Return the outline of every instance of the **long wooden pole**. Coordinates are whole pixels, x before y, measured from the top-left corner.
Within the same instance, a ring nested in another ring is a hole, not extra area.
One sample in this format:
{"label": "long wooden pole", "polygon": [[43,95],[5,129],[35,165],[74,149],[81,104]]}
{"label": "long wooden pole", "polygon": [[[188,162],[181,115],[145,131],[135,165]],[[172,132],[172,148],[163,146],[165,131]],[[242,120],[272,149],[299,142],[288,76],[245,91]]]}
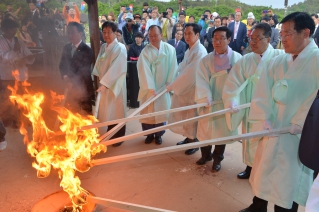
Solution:
{"label": "long wooden pole", "polygon": [[136,204],[119,201],[103,198],[99,197],[89,196],[86,199],[86,201],[97,204],[103,205],[109,207],[115,208],[122,209],[135,212],[172,212],[174,211],[152,207]]}
{"label": "long wooden pole", "polygon": [[[132,117],[138,114],[139,113],[150,104],[156,100],[160,97],[165,93],[167,92],[167,89],[165,87],[163,91],[161,88],[161,92],[155,96],[153,96],[150,98],[136,110],[128,117]],[[100,141],[107,140],[109,139],[124,126],[126,122],[122,122],[118,124],[113,128],[109,131],[107,132],[99,138]]]}
{"label": "long wooden pole", "polygon": [[[97,128],[107,126],[114,124],[136,120],[144,119],[145,118],[149,118],[155,116],[163,115],[176,112],[180,112],[183,111],[197,108],[206,106],[208,104],[206,103],[200,103],[202,104],[198,104],[182,107],[176,108],[168,110],[161,111],[147,114],[120,119],[104,122],[94,124],[81,127],[79,130],[87,130],[93,128]],[[218,101],[215,103],[214,101],[213,104],[215,104],[220,102],[222,101]]]}
{"label": "long wooden pole", "polygon": [[210,145],[216,145],[227,144],[235,141],[249,139],[258,137],[271,136],[277,136],[280,134],[289,133],[291,128],[292,127],[283,127],[285,128],[276,129],[271,131],[267,130],[238,135],[226,137],[203,141],[186,144],[167,147],[134,153],[117,156],[105,158],[104,159],[92,160],[90,165],[91,167],[101,165],[118,162],[135,159],[158,155],[190,149],[195,148],[202,147]]}
{"label": "long wooden pole", "polygon": [[[142,136],[154,133],[160,131],[189,123],[195,122],[202,119],[208,118],[225,114],[232,111],[233,109],[229,108],[225,109],[210,113],[195,117],[189,119],[176,122],[166,125],[152,129],[136,133],[125,136],[110,140],[101,142],[99,144],[95,144],[98,145],[102,144],[106,146],[116,143],[128,140]],[[235,107],[234,109],[242,109],[250,107],[250,103],[248,103]]]}

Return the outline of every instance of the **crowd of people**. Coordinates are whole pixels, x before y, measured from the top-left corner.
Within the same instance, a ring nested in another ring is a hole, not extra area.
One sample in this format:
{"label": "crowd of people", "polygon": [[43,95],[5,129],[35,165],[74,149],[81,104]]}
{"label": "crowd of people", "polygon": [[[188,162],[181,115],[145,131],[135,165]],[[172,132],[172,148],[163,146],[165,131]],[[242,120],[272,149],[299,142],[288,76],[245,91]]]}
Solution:
{"label": "crowd of people", "polygon": [[[313,171],[302,164],[298,157],[299,138],[306,116],[319,88],[318,66],[319,60],[319,51],[316,42],[318,34],[318,15],[301,12],[290,13],[280,23],[280,31],[276,28],[279,24],[278,17],[270,10],[265,10],[260,21],[256,21],[253,13],[248,14],[247,25],[242,22],[242,14],[240,10],[226,17],[221,17],[217,12],[205,11],[199,21],[195,23],[195,17],[190,15],[186,23],[186,12],[180,11],[176,20],[172,15],[174,11],[171,7],[160,14],[157,7],[149,8],[145,2],[142,15],[128,11],[126,6],[122,6],[117,21],[113,13],[101,16],[101,46],[92,72],[91,65],[94,59],[93,51],[83,40],[83,26],[79,23],[77,5],[72,10],[67,3],[62,10],[67,24],[66,34],[70,42],[64,46],[59,68],[66,86],[72,94],[73,110],[92,115],[92,101],[95,97],[91,75],[98,77],[99,85],[97,92],[100,97],[98,112],[98,119],[102,122],[125,118],[127,110],[126,80],[127,70],[127,60],[136,61],[139,84],[138,100],[142,104],[163,91],[167,91],[151,104],[142,110],[140,114],[147,114],[201,103],[206,106],[164,115],[151,116],[140,120],[142,129],[146,134],[145,143],[150,145],[154,140],[157,145],[162,145],[165,130],[156,130],[156,128],[197,116],[207,114],[227,108],[231,109],[230,113],[193,122],[171,128],[172,132],[186,137],[176,145],[181,145],[229,136],[238,135],[238,127],[242,124],[244,133],[266,130],[271,132],[278,128],[291,126],[288,133],[243,140],[243,162],[247,165],[245,170],[236,176],[240,179],[249,179],[254,195],[252,204],[240,212],[266,212],[268,201],[274,203],[275,212],[288,211],[297,212],[299,204],[305,207],[314,177]],[[39,10],[30,2],[30,11],[34,14],[21,31],[20,40],[15,36],[19,27],[15,12],[11,8],[1,24],[0,49],[0,69],[1,83],[12,84],[14,79],[9,72],[16,69],[20,72],[20,77],[14,80],[23,81],[27,79],[26,65],[33,62],[34,58],[27,46],[34,42],[36,46],[41,45],[40,30],[37,24],[41,16]],[[211,145],[200,148],[201,156],[195,163],[202,166],[213,159],[212,172],[220,172],[227,144],[215,145],[213,152]],[[5,130],[0,121],[0,149],[6,149]],[[319,201],[310,200],[305,211],[318,211]],[[8,91],[2,92],[2,103],[7,109],[4,113],[11,113],[8,104]],[[125,125],[112,138],[122,138],[125,134]],[[103,134],[112,129],[117,125],[99,128],[99,133]],[[250,108],[239,110],[238,106],[251,102]],[[186,155],[194,154],[199,148],[185,150]],[[37,29],[38,34],[33,34],[29,27]],[[277,49],[280,40],[284,49]],[[120,146],[123,141],[112,145]]]}

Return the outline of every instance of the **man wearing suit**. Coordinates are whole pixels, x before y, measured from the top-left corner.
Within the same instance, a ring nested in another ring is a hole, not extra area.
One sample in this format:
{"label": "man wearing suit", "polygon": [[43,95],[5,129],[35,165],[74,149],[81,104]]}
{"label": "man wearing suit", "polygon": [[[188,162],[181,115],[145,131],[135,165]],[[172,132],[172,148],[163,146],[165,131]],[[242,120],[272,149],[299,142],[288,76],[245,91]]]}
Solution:
{"label": "man wearing suit", "polygon": [[76,110],[82,110],[89,114],[92,112],[92,98],[94,94],[93,84],[91,76],[91,66],[94,56],[92,49],[88,46],[81,40],[83,33],[83,29],[82,25],[76,22],[70,22],[67,28],[67,33],[70,43],[66,44],[63,49],[61,60],[59,66],[60,71],[62,77],[66,83],[69,90],[69,95],[70,106]]}
{"label": "man wearing suit", "polygon": [[207,53],[209,53],[213,51],[214,50],[212,38],[213,31],[217,28],[221,26],[221,19],[218,15],[215,19],[214,24],[215,26],[210,28],[207,34],[207,43],[208,41]]}
{"label": "man wearing suit", "polygon": [[177,30],[175,35],[175,39],[172,39],[168,40],[168,43],[174,47],[175,47],[176,51],[177,63],[179,64],[183,60],[186,49],[186,44],[182,41],[181,40],[183,36],[183,31],[181,30]]}
{"label": "man wearing suit", "polygon": [[313,37],[318,47],[319,47],[319,37],[318,22],[318,15],[316,14],[311,14],[311,16],[315,24],[315,30],[312,37]]}
{"label": "man wearing suit", "polygon": [[230,23],[229,22],[228,28],[232,31],[232,35],[231,40],[229,45],[232,49],[233,50],[241,54],[242,54],[243,51],[245,47],[245,40],[247,33],[247,29],[245,24],[240,21],[242,16],[242,13],[240,12],[236,12],[235,17],[235,21]]}
{"label": "man wearing suit", "polygon": [[[273,28],[271,28],[272,30],[270,42],[271,45],[275,50],[279,42],[279,30],[276,28],[271,27]],[[261,19],[261,23],[266,23],[270,26],[271,26],[270,23],[270,18],[268,16],[265,16]]]}
{"label": "man wearing suit", "polygon": [[43,30],[42,29],[41,26],[41,17],[39,9],[36,7],[35,3],[29,3],[29,7],[31,12],[31,16],[28,22],[28,29],[31,33],[31,37],[33,42],[35,42],[37,47],[41,47],[42,46],[41,42],[39,38],[39,31]]}

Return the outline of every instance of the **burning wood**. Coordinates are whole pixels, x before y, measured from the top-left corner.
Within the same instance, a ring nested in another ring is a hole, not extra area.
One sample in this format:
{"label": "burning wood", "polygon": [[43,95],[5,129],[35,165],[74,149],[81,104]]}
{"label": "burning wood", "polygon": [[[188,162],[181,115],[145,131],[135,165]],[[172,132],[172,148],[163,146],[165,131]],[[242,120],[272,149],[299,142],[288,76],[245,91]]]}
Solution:
{"label": "burning wood", "polygon": [[[81,126],[90,125],[98,121],[94,116],[83,116],[77,113],[73,113],[65,108],[61,107],[55,107],[54,109],[58,114],[58,119],[61,123],[60,130],[66,134],[62,136],[57,136],[56,133],[48,128],[43,117],[41,105],[46,98],[43,93],[30,93],[26,87],[22,87],[23,94],[18,94],[19,85],[17,81],[13,87],[8,87],[12,93],[10,100],[18,105],[18,107],[22,110],[24,115],[29,119],[32,124],[33,131],[31,140],[29,140],[28,131],[23,123],[20,129],[20,133],[24,135],[24,142],[27,146],[27,150],[30,155],[35,158],[35,162],[31,165],[37,170],[37,175],[40,179],[46,177],[50,174],[51,166],[58,171],[61,182],[60,184],[64,191],[68,193],[73,205],[73,211],[76,211],[86,203],[85,199],[90,194],[82,188],[80,179],[75,174],[75,170],[82,172],[89,170],[89,167],[79,166],[79,164],[89,164],[92,156],[100,152],[105,152],[106,148],[102,145],[98,145],[99,141],[99,135],[96,128],[79,132],[77,129]],[[54,102],[60,101],[62,98],[51,93]]]}

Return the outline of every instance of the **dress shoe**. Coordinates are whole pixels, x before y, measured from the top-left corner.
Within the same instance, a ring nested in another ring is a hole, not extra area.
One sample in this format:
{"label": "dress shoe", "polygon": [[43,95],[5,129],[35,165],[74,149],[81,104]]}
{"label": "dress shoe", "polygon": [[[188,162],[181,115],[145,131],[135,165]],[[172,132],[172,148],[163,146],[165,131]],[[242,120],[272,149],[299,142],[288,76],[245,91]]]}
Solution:
{"label": "dress shoe", "polygon": [[199,148],[201,149],[201,151],[202,157],[195,163],[198,165],[202,165],[207,164],[205,163],[212,160],[212,156],[211,152],[212,146],[206,146],[204,147]]}
{"label": "dress shoe", "polygon": [[154,136],[152,135],[148,135],[145,140],[145,144],[149,144],[154,140]]}
{"label": "dress shoe", "polygon": [[244,172],[239,173],[237,176],[239,179],[249,179],[250,175],[250,172],[242,171]]}
{"label": "dress shoe", "polygon": [[189,141],[187,137],[186,139],[177,143],[177,145],[181,145],[189,143]]}
{"label": "dress shoe", "polygon": [[159,145],[162,144],[162,140],[161,136],[155,136],[155,143]]}
{"label": "dress shoe", "polygon": [[246,208],[239,211],[240,212],[250,212],[249,208]]}
{"label": "dress shoe", "polygon": [[213,173],[217,172],[221,169],[221,165],[220,162],[213,162],[212,171]]}
{"label": "dress shoe", "polygon": [[195,152],[199,150],[199,148],[194,148],[192,149],[187,149],[185,152],[186,155],[191,155],[195,153]]}
{"label": "dress shoe", "polygon": [[123,142],[120,142],[112,144],[113,147],[117,147],[121,145]]}
{"label": "dress shoe", "polygon": [[252,167],[248,166],[247,166],[245,170],[245,171],[242,172],[237,175],[238,178],[241,179],[249,179]]}

